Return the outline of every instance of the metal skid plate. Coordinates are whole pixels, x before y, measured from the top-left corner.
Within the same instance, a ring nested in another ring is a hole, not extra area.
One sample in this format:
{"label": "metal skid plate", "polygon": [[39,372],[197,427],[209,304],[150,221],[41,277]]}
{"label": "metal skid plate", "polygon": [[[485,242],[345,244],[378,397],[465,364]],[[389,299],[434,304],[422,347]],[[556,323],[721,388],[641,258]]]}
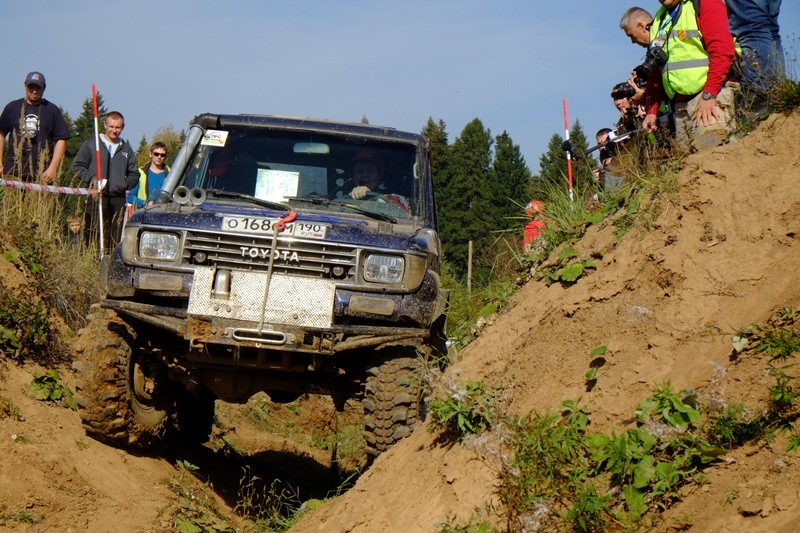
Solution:
{"label": "metal skid plate", "polygon": [[[264,323],[326,328],[332,325],[335,284],[332,280],[294,277],[280,274],[272,274],[264,319]],[[200,267],[195,269],[188,309],[188,315],[225,318],[249,321],[258,323],[261,319],[263,296],[267,278],[266,272],[254,272],[232,271],[230,293],[228,297],[218,297],[212,293],[214,280],[215,268]]]}

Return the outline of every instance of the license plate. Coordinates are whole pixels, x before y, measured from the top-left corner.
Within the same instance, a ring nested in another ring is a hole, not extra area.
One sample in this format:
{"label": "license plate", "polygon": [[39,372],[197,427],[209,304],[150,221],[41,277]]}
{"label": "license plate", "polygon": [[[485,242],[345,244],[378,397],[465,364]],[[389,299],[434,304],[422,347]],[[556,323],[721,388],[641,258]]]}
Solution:
{"label": "license plate", "polygon": [[[222,226],[223,231],[271,236],[273,234],[272,227],[280,219],[274,218],[234,217],[227,216],[223,217]],[[293,222],[286,225],[284,234],[298,237],[316,239],[324,239],[328,226],[324,224],[303,222]]]}

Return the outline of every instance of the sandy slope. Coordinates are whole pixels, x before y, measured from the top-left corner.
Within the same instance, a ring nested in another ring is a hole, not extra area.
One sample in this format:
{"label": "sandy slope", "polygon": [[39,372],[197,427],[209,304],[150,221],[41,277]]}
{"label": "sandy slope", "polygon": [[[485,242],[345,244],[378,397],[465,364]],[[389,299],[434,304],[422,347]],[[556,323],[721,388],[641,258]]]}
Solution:
{"label": "sandy slope", "polygon": [[[676,387],[696,389],[701,397],[722,391],[727,401],[739,400],[755,388],[766,393],[763,381],[732,367],[730,336],[738,329],[765,319],[777,308],[800,305],[800,247],[797,239],[800,227],[800,111],[790,116],[774,116],[745,139],[690,158],[680,176],[680,196],[648,232],[632,232],[617,242],[610,222],[592,229],[577,248],[584,257],[602,250],[597,271],[569,288],[530,283],[515,296],[512,307],[464,351],[461,362],[450,372],[505,388],[514,412],[550,409],[566,399],[582,398],[593,410],[593,424],[602,429],[621,428],[632,419],[634,406],[649,394],[653,386],[669,378]],[[420,431],[394,448],[349,493],[318,509],[292,531],[432,531],[434,522],[456,515],[463,523],[475,507],[492,498],[492,471],[463,448],[444,451],[426,431]],[[800,517],[796,488],[786,488],[775,505],[776,486],[796,487],[800,474],[800,458],[783,456],[780,444],[749,456],[740,452],[708,476],[716,481],[675,509],[676,516],[685,508],[697,530],[791,530]],[[597,387],[587,393],[584,380],[593,347],[608,345],[607,364],[600,369]],[[741,501],[771,506],[766,518],[742,516],[738,504],[724,504],[734,491]],[[786,466],[775,470],[768,468],[778,457]]]}

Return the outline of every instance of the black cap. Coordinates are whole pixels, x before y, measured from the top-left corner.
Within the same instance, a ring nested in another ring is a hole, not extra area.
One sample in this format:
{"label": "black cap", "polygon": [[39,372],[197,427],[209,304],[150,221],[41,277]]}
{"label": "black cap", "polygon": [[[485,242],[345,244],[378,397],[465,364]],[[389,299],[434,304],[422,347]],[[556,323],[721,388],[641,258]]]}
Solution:
{"label": "black cap", "polygon": [[25,85],[36,85],[44,90],[46,86],[45,78],[43,74],[36,71],[28,73],[25,80]]}

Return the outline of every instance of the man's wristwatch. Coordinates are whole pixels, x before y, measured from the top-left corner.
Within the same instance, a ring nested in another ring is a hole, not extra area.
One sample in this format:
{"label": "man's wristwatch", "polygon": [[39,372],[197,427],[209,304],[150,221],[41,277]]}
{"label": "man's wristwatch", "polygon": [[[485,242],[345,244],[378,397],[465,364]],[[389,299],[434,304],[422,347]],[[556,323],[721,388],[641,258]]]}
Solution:
{"label": "man's wristwatch", "polygon": [[702,95],[702,99],[705,100],[713,100],[717,97],[709,92],[703,92]]}

